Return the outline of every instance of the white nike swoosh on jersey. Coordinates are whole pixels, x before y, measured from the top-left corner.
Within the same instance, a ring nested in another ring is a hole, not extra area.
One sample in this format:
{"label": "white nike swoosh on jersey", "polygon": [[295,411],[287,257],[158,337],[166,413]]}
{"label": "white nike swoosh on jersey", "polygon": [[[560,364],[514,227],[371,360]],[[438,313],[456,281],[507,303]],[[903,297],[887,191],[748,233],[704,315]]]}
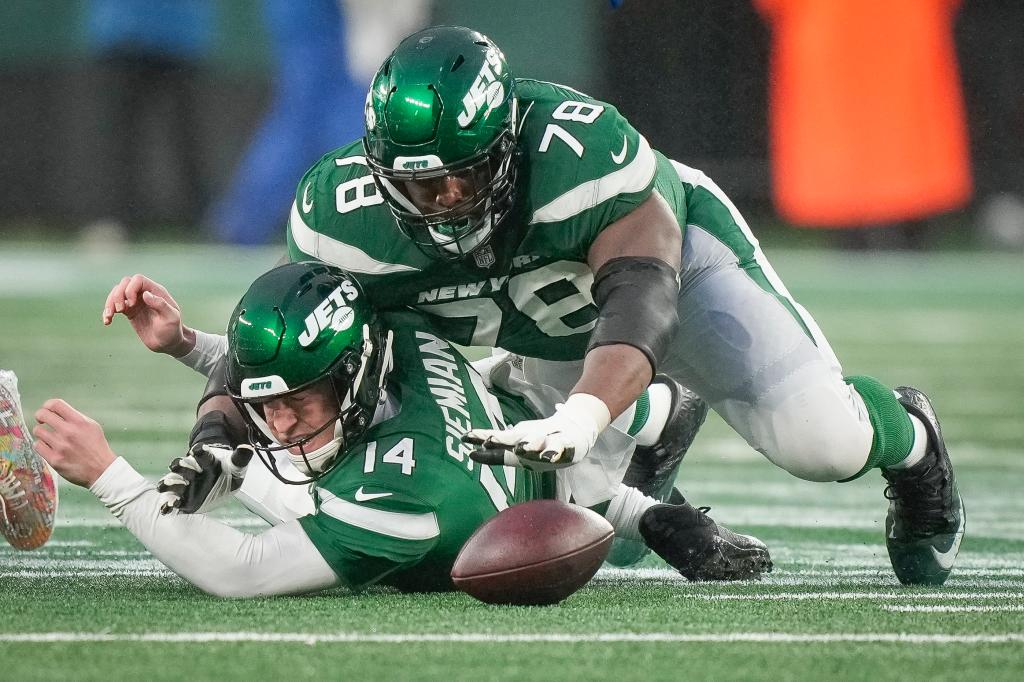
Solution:
{"label": "white nike swoosh on jersey", "polygon": [[625,158],[627,150],[628,144],[628,136],[624,135],[623,145],[621,151],[617,154],[612,153],[611,156],[612,159],[615,164],[621,164]]}
{"label": "white nike swoosh on jersey", "polygon": [[309,194],[311,187],[311,183],[306,186],[303,194],[302,203],[303,212],[308,213],[312,210],[313,206],[313,202],[309,198]]}
{"label": "white nike swoosh on jersey", "polygon": [[965,522],[962,518],[960,527],[954,536],[954,540],[949,549],[944,552],[940,552],[934,547],[930,547],[936,562],[944,570],[950,570],[953,566],[960,545],[964,534],[965,526]]}
{"label": "white nike swoosh on jersey", "polygon": [[365,493],[362,486],[355,492],[355,500],[358,502],[363,502],[393,495],[394,494],[389,492],[379,493]]}

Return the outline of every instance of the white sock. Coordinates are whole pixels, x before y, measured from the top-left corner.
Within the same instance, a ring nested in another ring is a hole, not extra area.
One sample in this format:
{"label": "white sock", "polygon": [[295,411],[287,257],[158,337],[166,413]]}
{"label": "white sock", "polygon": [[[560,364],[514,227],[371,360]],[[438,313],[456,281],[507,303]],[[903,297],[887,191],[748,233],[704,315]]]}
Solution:
{"label": "white sock", "polygon": [[648,387],[647,392],[649,399],[649,412],[646,422],[635,435],[638,446],[650,446],[658,442],[668,418],[672,400],[672,392],[666,384],[660,383],[654,383]]}
{"label": "white sock", "polygon": [[920,461],[926,455],[928,443],[927,432],[923,423],[915,415],[909,415],[914,431],[914,441],[910,451],[906,458],[888,468],[893,469],[905,469],[911,467]]}
{"label": "white sock", "polygon": [[617,537],[642,542],[643,539],[639,532],[639,520],[643,513],[652,506],[660,503],[653,498],[643,495],[640,491],[620,484],[618,492],[612,499],[606,512],[605,517],[613,527]]}

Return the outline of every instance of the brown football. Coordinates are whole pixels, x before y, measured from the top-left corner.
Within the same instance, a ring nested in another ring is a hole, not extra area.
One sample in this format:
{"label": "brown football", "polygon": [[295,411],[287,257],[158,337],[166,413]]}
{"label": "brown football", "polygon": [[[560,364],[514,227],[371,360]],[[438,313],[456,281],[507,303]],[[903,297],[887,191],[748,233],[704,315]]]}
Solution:
{"label": "brown football", "polygon": [[549,605],[562,601],[587,583],[598,570],[609,552],[614,534],[612,527],[602,516],[586,508],[554,500],[535,500],[507,508],[483,524],[466,542],[455,561],[451,576],[456,587],[481,601],[492,604],[521,605]]}

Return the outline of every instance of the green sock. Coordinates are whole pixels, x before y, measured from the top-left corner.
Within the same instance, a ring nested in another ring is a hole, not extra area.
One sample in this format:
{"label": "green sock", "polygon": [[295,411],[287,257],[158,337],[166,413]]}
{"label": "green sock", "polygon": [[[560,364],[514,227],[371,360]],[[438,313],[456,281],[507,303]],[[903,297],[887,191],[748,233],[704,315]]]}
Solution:
{"label": "green sock", "polygon": [[844,481],[854,480],[873,468],[885,468],[903,461],[909,453],[914,441],[914,430],[909,415],[892,390],[873,378],[865,376],[851,376],[845,378],[846,383],[851,384],[864,401],[874,433],[871,450],[867,462],[862,470]]}
{"label": "green sock", "polygon": [[646,424],[650,413],[650,400],[647,391],[644,391],[638,398],[635,403],[635,410],[632,422],[627,430],[628,435],[635,437]]}

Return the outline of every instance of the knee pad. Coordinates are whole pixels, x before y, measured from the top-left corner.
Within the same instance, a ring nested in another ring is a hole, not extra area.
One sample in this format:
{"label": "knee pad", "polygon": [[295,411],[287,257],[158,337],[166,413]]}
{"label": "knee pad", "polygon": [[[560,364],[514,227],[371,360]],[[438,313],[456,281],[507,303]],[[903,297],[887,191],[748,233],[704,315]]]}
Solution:
{"label": "knee pad", "polygon": [[802,479],[821,482],[843,480],[856,475],[864,467],[872,447],[873,429],[862,402],[852,389],[841,381],[832,382],[806,387],[797,392],[788,394],[777,403],[755,410],[756,415],[752,425],[755,442],[750,443],[775,464]]}

